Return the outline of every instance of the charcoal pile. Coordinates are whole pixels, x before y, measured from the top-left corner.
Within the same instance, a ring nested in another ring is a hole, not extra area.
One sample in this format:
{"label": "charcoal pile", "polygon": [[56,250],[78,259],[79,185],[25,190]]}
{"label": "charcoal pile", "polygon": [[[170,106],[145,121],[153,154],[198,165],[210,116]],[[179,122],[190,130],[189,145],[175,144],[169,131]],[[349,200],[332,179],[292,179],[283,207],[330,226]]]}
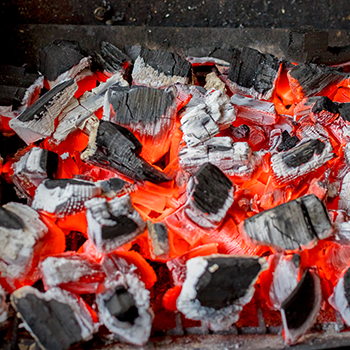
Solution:
{"label": "charcoal pile", "polygon": [[[0,67],[0,75],[6,78],[0,89],[0,128],[5,137],[15,135],[23,140],[21,149],[1,155],[1,178],[15,187],[17,195],[0,207],[0,330],[11,335],[20,332],[44,349],[64,350],[90,341],[105,344],[119,341],[143,347],[151,336],[192,334],[196,332],[263,333],[280,333],[287,344],[295,344],[311,330],[322,330],[332,325],[338,331],[350,326],[350,92],[348,65],[334,67],[312,63],[293,64],[249,48],[232,48],[230,63],[217,58],[182,57],[176,53],[138,47],[118,48],[107,42],[101,43],[101,51],[85,54],[75,42],[59,40],[40,50],[38,57],[39,74],[11,67]],[[17,340],[4,337],[12,344]]]}

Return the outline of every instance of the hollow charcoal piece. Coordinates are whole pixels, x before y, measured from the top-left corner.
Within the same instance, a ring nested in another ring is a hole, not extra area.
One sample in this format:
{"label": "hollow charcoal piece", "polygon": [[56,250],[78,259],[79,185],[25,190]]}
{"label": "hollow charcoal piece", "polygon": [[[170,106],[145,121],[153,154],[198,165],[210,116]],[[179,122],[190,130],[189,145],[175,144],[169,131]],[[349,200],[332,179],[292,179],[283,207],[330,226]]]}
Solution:
{"label": "hollow charcoal piece", "polygon": [[238,49],[233,49],[233,55],[228,76],[228,82],[231,89],[235,92],[251,95],[251,97],[268,99],[270,98],[274,89],[275,82],[278,77],[280,64],[277,58],[268,54],[265,55],[254,49],[244,47],[242,50]]}
{"label": "hollow charcoal piece", "polygon": [[93,183],[92,182],[74,179],[62,179],[54,180],[48,179],[39,185],[35,193],[34,200],[32,204],[33,208],[37,210],[44,210],[50,213],[54,213],[57,215],[66,215],[75,213],[83,209],[85,201],[101,194],[101,188]]}
{"label": "hollow charcoal piece", "polygon": [[82,54],[78,43],[76,42],[64,40],[56,40],[51,44],[46,46],[39,50],[38,55],[38,70],[50,81],[56,80],[58,76],[67,71],[74,66],[77,65],[84,56]]}
{"label": "hollow charcoal piece", "polygon": [[177,308],[189,319],[199,320],[208,322],[211,329],[216,331],[228,329],[232,324],[238,320],[241,311],[244,305],[250,301],[254,293],[254,285],[261,271],[267,268],[266,260],[255,257],[216,255],[193,258],[187,261],[186,265],[187,269],[186,275],[186,279],[182,287],[181,293],[177,301]]}
{"label": "hollow charcoal piece", "polygon": [[337,103],[333,103],[328,97],[324,96],[319,99],[316,102],[311,109],[311,119],[315,122],[316,122],[327,125],[334,121],[338,116],[339,114],[339,106]]}
{"label": "hollow charcoal piece", "polygon": [[340,103],[338,109],[339,107],[339,113],[340,115],[345,121],[350,122],[350,103]]}
{"label": "hollow charcoal piece", "polygon": [[282,139],[280,144],[278,145],[277,150],[278,152],[287,151],[291,149],[297,145],[300,141],[298,137],[294,135],[295,136],[289,136],[291,135],[285,129],[282,133]]}
{"label": "hollow charcoal piece", "polygon": [[292,293],[282,304],[281,312],[283,325],[283,333],[285,341],[289,344],[293,344],[315,324],[320,307],[322,298],[320,280],[318,276],[313,272],[307,270],[298,284]]}
{"label": "hollow charcoal piece", "polygon": [[154,223],[154,225],[151,221],[147,221],[147,224],[148,234],[151,239],[153,248],[153,253],[158,256],[161,255],[169,253],[170,249],[169,243],[168,230],[167,225],[164,223]]}
{"label": "hollow charcoal piece", "polygon": [[66,291],[61,290],[58,288],[54,288],[44,294],[32,287],[26,286],[15,291],[11,297],[11,302],[13,306],[19,314],[27,329],[38,342],[43,349],[61,350],[65,350],[74,344],[84,340],[90,340],[94,331],[94,325],[89,312],[83,302],[79,300],[76,296]]}
{"label": "hollow charcoal piece", "polygon": [[272,245],[287,250],[293,250],[305,246],[315,245],[319,239],[323,239],[329,237],[332,233],[332,226],[327,212],[321,200],[314,195],[310,194],[288,202],[271,209],[262,212],[244,221],[244,230],[246,234],[256,241],[260,242],[265,245]]}

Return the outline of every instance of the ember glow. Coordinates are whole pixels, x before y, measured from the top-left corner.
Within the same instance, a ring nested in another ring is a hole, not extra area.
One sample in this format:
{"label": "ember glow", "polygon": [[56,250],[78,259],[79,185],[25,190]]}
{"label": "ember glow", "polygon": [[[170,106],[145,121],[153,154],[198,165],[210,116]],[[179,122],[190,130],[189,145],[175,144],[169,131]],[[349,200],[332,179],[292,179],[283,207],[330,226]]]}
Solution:
{"label": "ember glow", "polygon": [[[286,343],[293,344],[314,326],[333,323],[338,330],[350,324],[350,147],[350,77],[342,68],[311,64],[283,63],[276,58],[249,48],[232,49],[232,62],[211,58],[182,57],[173,53],[134,47],[125,53],[108,43],[102,43],[100,51],[85,58],[75,43],[57,41],[39,52],[41,78],[34,81],[18,109],[0,107],[2,132],[17,134],[28,145],[3,161],[2,176],[16,187],[18,195],[27,200],[27,205],[11,202],[0,207],[0,320],[7,319],[6,293],[28,330],[44,348],[63,350],[78,342],[91,339],[94,335],[141,345],[145,344],[151,335],[182,334],[184,330],[200,326],[213,332],[259,326],[262,322],[270,331],[281,328]],[[58,328],[57,339],[47,337]],[[35,289],[41,279],[44,290]],[[49,312],[53,321],[46,324]],[[64,63],[59,57],[69,57]]]}

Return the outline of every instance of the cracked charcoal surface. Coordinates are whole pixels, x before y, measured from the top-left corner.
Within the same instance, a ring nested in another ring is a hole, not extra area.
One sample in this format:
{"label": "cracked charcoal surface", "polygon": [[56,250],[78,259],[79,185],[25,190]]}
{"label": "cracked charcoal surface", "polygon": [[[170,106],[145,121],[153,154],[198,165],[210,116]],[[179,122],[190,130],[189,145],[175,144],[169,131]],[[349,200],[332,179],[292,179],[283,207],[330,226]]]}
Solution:
{"label": "cracked charcoal surface", "polygon": [[2,227],[10,229],[22,229],[25,227],[23,222],[21,218],[17,215],[6,209],[2,207],[0,207],[0,227]]}
{"label": "cracked charcoal surface", "polygon": [[131,219],[124,215],[121,215],[117,217],[110,215],[109,220],[113,220],[116,224],[112,226],[103,226],[102,229],[102,239],[105,240],[112,240],[120,236],[127,235],[128,235],[134,232],[138,229],[138,225]]}
{"label": "cracked charcoal surface", "polygon": [[315,114],[317,114],[323,111],[327,111],[332,113],[335,114],[339,113],[339,108],[337,104],[332,102],[328,97],[324,96],[320,98],[319,98],[311,109],[311,113],[312,112]]}
{"label": "cracked charcoal surface", "polygon": [[350,306],[350,269],[348,269],[344,275],[344,284],[345,296]]}
{"label": "cracked charcoal surface", "polygon": [[44,348],[52,350],[67,350],[72,344],[82,341],[81,329],[75,317],[73,310],[67,305],[54,300],[47,301],[37,298],[34,294],[29,294],[24,297],[19,299],[15,299],[15,301],[18,311],[34,333],[39,339]]}
{"label": "cracked charcoal surface", "polygon": [[346,121],[350,122],[350,103],[342,103],[340,104],[339,105],[339,113],[342,118]]}
{"label": "cracked charcoal surface", "polygon": [[55,179],[50,179],[45,181],[45,187],[49,189],[53,189],[59,187],[63,189],[69,184],[73,185],[82,186],[95,186],[95,184],[93,183],[89,183],[85,181],[81,181],[73,179],[61,179],[53,180]]}
{"label": "cracked charcoal surface", "polygon": [[254,49],[245,47],[242,50],[238,49],[233,49],[233,55],[228,76],[228,79],[236,83],[240,86],[247,88],[254,88],[257,92],[262,93],[269,91],[272,87],[279,68],[279,61],[274,56],[267,54],[265,55]]}
{"label": "cracked charcoal surface", "polygon": [[137,307],[136,306],[135,301],[131,293],[130,293],[123,287],[117,287],[115,293],[109,300],[105,301],[105,304],[110,313],[120,321],[124,322],[128,322],[134,324],[135,319],[139,316]]}
{"label": "cracked charcoal surface", "polygon": [[278,145],[277,150],[279,152],[286,151],[291,149],[297,145],[300,141],[298,137],[296,135],[294,136],[289,136],[291,135],[287,132],[289,131],[284,130],[282,133],[282,140],[280,144]]}
{"label": "cracked charcoal surface", "polygon": [[226,199],[228,196],[228,192],[232,187],[232,182],[222,173],[220,169],[210,163],[204,163],[195,175],[195,189],[193,193],[193,199],[196,206],[200,210],[205,213],[217,213],[219,209],[221,209],[224,204]]}
{"label": "cracked charcoal surface", "polygon": [[52,178],[55,173],[56,173],[58,165],[59,158],[57,153],[42,149],[42,154],[40,160],[40,167],[45,171],[46,171],[48,178]]}
{"label": "cracked charcoal surface", "polygon": [[47,113],[51,106],[59,96],[63,94],[65,89],[74,84],[74,79],[71,79],[57,85],[49,91],[44,94],[41,98],[19,115],[18,120],[25,122],[33,120],[41,119],[43,115]]}
{"label": "cracked charcoal surface", "polygon": [[[218,309],[231,305],[238,299],[246,294],[247,290],[260,271],[261,267],[257,259],[251,258],[208,258],[208,265],[204,274],[200,277],[196,286],[197,294],[196,298],[199,300],[202,306],[210,307]],[[213,273],[208,270],[216,264],[220,267],[213,272]]]}
{"label": "cracked charcoal surface", "polygon": [[109,101],[112,106],[115,113],[115,119],[118,124],[127,125],[131,123],[141,123],[144,125],[158,121],[162,116],[166,114],[167,109],[171,106],[174,100],[174,95],[170,92],[152,88],[137,86],[133,86],[130,88],[117,87],[111,87],[108,91],[108,97]]}
{"label": "cracked charcoal surface", "polygon": [[288,167],[292,168],[297,167],[309,161],[313,158],[314,154],[321,154],[325,147],[325,145],[321,140],[315,139],[316,140],[311,140],[300,144],[292,149],[288,152],[282,154],[282,160]]}
{"label": "cracked charcoal surface", "polygon": [[307,271],[297,286],[289,297],[282,303],[282,307],[285,311],[288,327],[290,329],[297,329],[302,326],[307,319],[314,307],[315,285],[314,280],[312,276],[309,271]]}
{"label": "cracked charcoal surface", "polygon": [[168,230],[166,225],[162,223],[154,223],[153,226],[157,236],[158,242],[163,243],[167,243],[168,241]]}
{"label": "cracked charcoal surface", "polygon": [[189,77],[191,70],[191,64],[185,59],[175,53],[159,50],[150,50],[142,48],[140,52],[140,57],[142,57],[145,63],[149,65],[153,68],[160,73],[163,73],[167,76],[174,76]]}
{"label": "cracked charcoal surface", "polygon": [[50,81],[56,80],[59,75],[67,71],[74,66],[78,64],[80,60],[84,57],[82,54],[78,43],[76,42],[64,40],[55,40],[52,44],[48,45],[38,51],[38,70]]}

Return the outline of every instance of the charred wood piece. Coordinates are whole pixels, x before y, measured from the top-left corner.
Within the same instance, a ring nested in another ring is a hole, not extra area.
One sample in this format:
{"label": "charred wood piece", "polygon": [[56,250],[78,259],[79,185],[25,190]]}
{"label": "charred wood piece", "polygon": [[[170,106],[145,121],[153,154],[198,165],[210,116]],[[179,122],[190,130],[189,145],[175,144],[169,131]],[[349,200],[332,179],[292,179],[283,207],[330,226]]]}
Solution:
{"label": "charred wood piece", "polygon": [[187,83],[191,74],[191,64],[184,58],[175,53],[158,50],[150,50],[142,48],[139,55],[134,64],[133,72],[132,73],[133,81],[139,85],[144,85],[150,87],[158,88],[164,86],[177,83],[181,83],[183,84]]}
{"label": "charred wood piece", "polygon": [[166,224],[164,223],[152,223],[151,221],[147,221],[147,228],[149,237],[152,241],[153,253],[157,256],[168,254],[170,250],[168,232],[168,228]]}
{"label": "charred wood piece", "polygon": [[100,194],[108,198],[112,198],[134,191],[136,188],[136,186],[119,178],[115,177],[104,181],[98,182],[98,184],[101,188],[102,193]]}
{"label": "charred wood piece", "polygon": [[75,79],[71,79],[55,86],[54,88],[47,92],[38,100],[16,118],[10,121],[10,127],[28,144],[32,143],[49,136],[55,131],[55,119],[61,112],[73,97],[78,88],[78,86],[74,80]]}
{"label": "charred wood piece", "polygon": [[331,123],[336,119],[338,118],[339,114],[339,104],[335,103],[332,102],[328,97],[324,96],[319,99],[316,102],[311,109],[311,113],[310,115],[312,120],[316,123],[316,122],[324,125],[327,125]]}
{"label": "charred wood piece", "polygon": [[120,173],[129,178],[135,181],[149,181],[155,183],[170,181],[170,178],[152,166],[139,156],[142,148],[142,144],[137,139],[129,130],[119,125],[106,121],[100,121],[93,131],[90,135],[88,147],[82,155],[82,159],[93,165],[115,172]]}
{"label": "charred wood piece", "polygon": [[283,327],[283,335],[286,343],[293,344],[315,324],[318,313],[320,309],[322,298],[320,279],[314,272],[307,270],[298,284],[292,293],[282,304],[281,312]]}
{"label": "charred wood piece", "polygon": [[35,188],[39,186],[45,179],[53,177],[57,170],[58,162],[58,156],[56,153],[35,147],[28,152],[17,162],[13,166],[14,173],[12,179],[20,193],[25,197],[34,196]]}
{"label": "charred wood piece", "polygon": [[185,213],[195,223],[204,228],[215,228],[224,218],[228,210],[231,206],[233,202],[233,196],[234,188],[232,183],[219,168],[209,163],[205,163],[201,167],[190,180],[187,185],[188,202],[185,207]]}
{"label": "charred wood piece", "polygon": [[74,179],[61,179],[53,180],[49,179],[41,183],[37,189],[33,200],[32,207],[37,210],[43,210],[50,213],[53,213],[58,216],[63,216],[73,214],[83,209],[84,207],[84,202],[92,198],[101,194],[101,188],[92,182]]}
{"label": "charred wood piece", "polygon": [[42,349],[59,350],[66,350],[76,343],[91,339],[96,327],[92,319],[91,315],[84,302],[73,294],[67,291],[56,288],[51,289],[45,293],[41,293],[36,289],[29,286],[25,286],[15,291],[11,296],[11,303],[22,319],[26,328],[37,341]]}
{"label": "charred wood piece", "polygon": [[271,162],[276,181],[281,184],[291,181],[299,177],[309,173],[317,169],[329,161],[334,156],[331,144],[327,140],[322,141],[319,139],[313,139],[305,140],[304,138],[303,142],[298,143],[296,146],[287,151],[274,154],[271,158]]}
{"label": "charred wood piece", "polygon": [[277,148],[277,150],[278,152],[287,151],[291,149],[297,145],[300,141],[300,140],[296,135],[292,136],[287,132],[289,131],[284,130],[282,133],[282,139]]}
{"label": "charred wood piece", "polygon": [[101,252],[110,252],[123,245],[131,241],[144,232],[146,228],[146,224],[142,219],[137,211],[133,208],[129,194],[124,196],[115,198],[109,202],[104,198],[95,198],[86,202],[85,205],[87,209],[86,215],[88,224],[88,235],[96,247],[97,250]]}
{"label": "charred wood piece", "polygon": [[173,127],[176,115],[176,106],[175,95],[171,89],[162,90],[140,86],[132,86],[131,88],[118,86],[113,86],[107,90],[106,100],[105,115],[109,121],[121,125],[130,129],[134,132],[136,131],[141,135],[150,135],[154,137],[160,136],[167,138]]}
{"label": "charred wood piece", "polygon": [[261,271],[267,269],[267,264],[264,258],[241,256],[212,255],[210,256],[198,257],[188,260],[186,264],[187,270],[186,275],[186,279],[182,287],[181,293],[177,300],[177,308],[189,319],[200,320],[208,323],[210,328],[214,331],[226,330],[239,319],[239,315],[244,305],[248,303],[252,298],[255,290],[254,285]]}
{"label": "charred wood piece", "polygon": [[312,194],[288,202],[271,209],[262,212],[244,221],[244,230],[247,235],[255,241],[265,245],[270,245],[287,250],[291,250],[313,246],[320,240],[327,238],[332,234],[332,226],[326,209],[322,201]]}
{"label": "charred wood piece", "polygon": [[278,116],[275,109],[274,103],[265,101],[262,101],[237,94],[234,94],[231,98],[231,103],[234,105],[237,118],[239,118],[251,123],[259,125],[273,125],[277,123],[279,117]]}
{"label": "charred wood piece", "polygon": [[242,49],[233,49],[233,55],[228,76],[227,83],[231,91],[235,93],[251,96],[258,99],[270,99],[274,91],[281,67],[281,63],[273,56],[269,54],[263,54],[256,50],[246,47]]}

